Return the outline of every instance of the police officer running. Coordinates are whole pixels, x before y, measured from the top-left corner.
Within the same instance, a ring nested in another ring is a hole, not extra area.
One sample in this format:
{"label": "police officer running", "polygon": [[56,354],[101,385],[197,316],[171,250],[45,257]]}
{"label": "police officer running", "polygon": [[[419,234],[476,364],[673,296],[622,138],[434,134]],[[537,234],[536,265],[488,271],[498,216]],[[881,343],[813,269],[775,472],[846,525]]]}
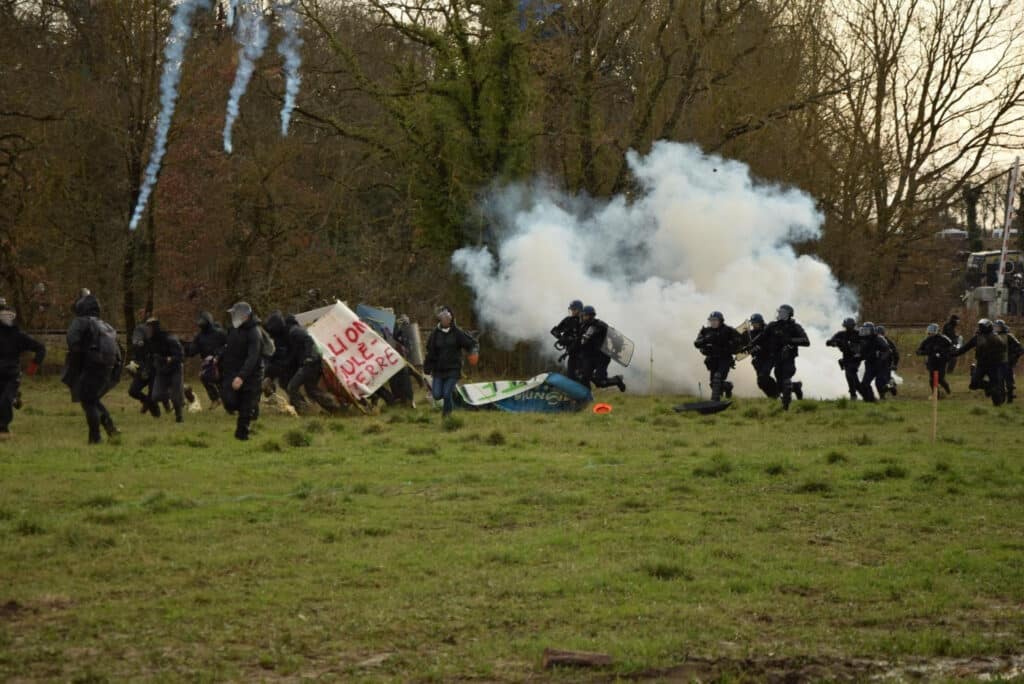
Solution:
{"label": "police officer running", "polygon": [[577,380],[579,372],[579,361],[578,356],[570,351],[575,348],[580,332],[583,303],[579,300],[573,300],[568,307],[569,315],[564,318],[550,331],[552,335],[556,339],[555,348],[564,352],[558,360],[567,359],[567,374],[570,379]]}
{"label": "police officer running", "polygon": [[1010,331],[1004,320],[995,321],[994,328],[996,333],[1006,342],[1007,348],[1006,356],[1002,371],[1007,403],[1013,403],[1015,396],[1015,386],[1014,369],[1024,350],[1020,342]]}
{"label": "police officer running", "polygon": [[988,319],[980,319],[977,325],[977,331],[973,338],[954,352],[955,356],[962,355],[975,348],[975,364],[972,369],[970,386],[971,390],[983,389],[995,406],[1003,405],[1005,398],[1005,384],[1003,376],[1003,370],[1007,357],[1007,341],[995,333],[993,323]]}
{"label": "police officer running", "polygon": [[857,327],[855,319],[849,317],[844,320],[842,325],[843,329],[836,333],[826,342],[826,346],[838,348],[842,355],[838,366],[843,370],[848,386],[849,395],[852,400],[856,400],[858,395],[858,387],[860,383],[859,374],[862,358],[860,353],[861,339]]}
{"label": "police officer running", "polygon": [[925,356],[925,364],[929,374],[930,387],[934,381],[933,378],[937,372],[937,385],[941,387],[948,396],[951,392],[950,386],[946,380],[946,376],[949,360],[955,351],[955,344],[947,337],[939,332],[939,327],[937,323],[932,323],[927,326],[926,332],[927,336],[920,344],[915,355]]}
{"label": "police officer running", "polygon": [[784,304],[777,309],[777,319],[767,326],[766,333],[769,351],[773,358],[774,376],[778,386],[783,409],[788,410],[794,393],[798,399],[803,399],[802,383],[791,380],[796,374],[796,359],[798,355],[798,348],[809,346],[810,342],[804,329],[793,318],[795,312],[792,306]]}
{"label": "police officer running", "polygon": [[596,317],[596,309],[588,304],[581,309],[580,333],[572,353],[578,356],[579,370],[578,381],[589,389],[592,383],[597,388],[617,386],[621,392],[625,392],[626,388],[622,375],[608,377],[607,370],[611,361],[610,357],[602,351],[608,332],[608,325]]}
{"label": "police officer running", "polygon": [[727,380],[730,370],[735,367],[734,354],[739,350],[742,343],[741,337],[736,329],[725,324],[723,313],[714,310],[708,317],[706,326],[702,327],[693,345],[705,356],[705,366],[708,370],[711,389],[711,400],[717,402],[724,396],[729,399],[732,395],[733,384]]}
{"label": "police officer running", "polygon": [[762,314],[754,313],[749,318],[750,324],[748,329],[742,335],[742,350],[750,353],[752,365],[755,371],[758,386],[766,396],[772,399],[778,398],[779,394],[778,385],[771,374],[774,366],[774,360],[767,343],[768,339],[765,335],[766,329],[766,322]]}

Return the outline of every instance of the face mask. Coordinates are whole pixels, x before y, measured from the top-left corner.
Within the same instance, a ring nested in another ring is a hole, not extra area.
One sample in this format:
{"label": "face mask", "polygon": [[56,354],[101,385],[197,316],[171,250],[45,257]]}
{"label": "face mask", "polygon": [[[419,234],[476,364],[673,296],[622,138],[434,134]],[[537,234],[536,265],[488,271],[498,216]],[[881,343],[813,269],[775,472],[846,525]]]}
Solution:
{"label": "face mask", "polygon": [[248,320],[248,316],[241,313],[232,313],[231,320],[233,328],[239,328]]}
{"label": "face mask", "polygon": [[13,325],[16,317],[15,311],[4,311],[0,313],[0,325],[9,327]]}

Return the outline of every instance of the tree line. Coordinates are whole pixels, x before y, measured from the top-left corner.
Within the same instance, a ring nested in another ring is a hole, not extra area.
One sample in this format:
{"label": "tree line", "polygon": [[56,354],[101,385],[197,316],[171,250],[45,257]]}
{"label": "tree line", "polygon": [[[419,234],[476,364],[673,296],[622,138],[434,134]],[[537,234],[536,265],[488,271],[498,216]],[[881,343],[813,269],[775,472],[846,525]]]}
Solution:
{"label": "tree line", "polygon": [[823,238],[800,248],[827,261],[840,279],[856,288],[867,311],[880,310],[922,241],[965,217],[977,188],[996,187],[1008,153],[1024,147],[1024,11],[1020,3],[949,0],[302,0],[296,4],[304,19],[303,85],[289,137],[280,137],[277,122],[284,86],[279,56],[268,51],[243,102],[232,156],[220,150],[220,133],[238,51],[221,6],[199,15],[184,65],[181,95],[159,184],[138,231],[127,230],[153,137],[163,48],[173,4],[167,0],[0,0],[0,279],[0,288],[30,327],[59,326],[80,286],[97,291],[114,320],[129,327],[153,311],[176,325],[188,325],[197,308],[214,308],[244,297],[262,306],[303,307],[309,289],[397,306],[423,319],[441,301],[468,310],[469,295],[450,274],[450,251],[491,238],[480,198],[496,184],[545,176],[566,191],[601,198],[636,190],[624,157],[630,148],[644,153],[658,139],[696,142],[702,149],[746,162],[760,179],[803,188],[815,197],[825,218]]}

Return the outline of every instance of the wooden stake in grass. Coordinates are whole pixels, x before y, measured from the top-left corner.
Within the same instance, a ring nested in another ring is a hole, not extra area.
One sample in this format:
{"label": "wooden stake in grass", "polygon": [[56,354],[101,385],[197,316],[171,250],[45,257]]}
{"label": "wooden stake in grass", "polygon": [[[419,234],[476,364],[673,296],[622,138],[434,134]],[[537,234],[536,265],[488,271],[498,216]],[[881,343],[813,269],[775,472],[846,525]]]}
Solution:
{"label": "wooden stake in grass", "polygon": [[938,392],[939,381],[938,383],[939,374],[937,370],[932,371],[932,389],[933,411],[933,443],[937,441],[937,429],[938,403],[939,399]]}

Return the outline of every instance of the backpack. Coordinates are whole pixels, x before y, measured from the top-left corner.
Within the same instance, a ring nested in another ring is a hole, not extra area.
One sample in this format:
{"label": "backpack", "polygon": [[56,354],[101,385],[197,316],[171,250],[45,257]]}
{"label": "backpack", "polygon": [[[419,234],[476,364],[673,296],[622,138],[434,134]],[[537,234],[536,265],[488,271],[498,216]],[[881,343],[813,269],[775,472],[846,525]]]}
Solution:
{"label": "backpack", "polygon": [[91,328],[91,343],[87,355],[89,362],[111,368],[118,368],[123,358],[120,347],[118,343],[116,330],[108,323],[93,316],[90,320]]}
{"label": "backpack", "polygon": [[260,325],[258,329],[260,336],[261,347],[259,352],[264,359],[270,359],[276,353],[276,346],[270,334]]}

